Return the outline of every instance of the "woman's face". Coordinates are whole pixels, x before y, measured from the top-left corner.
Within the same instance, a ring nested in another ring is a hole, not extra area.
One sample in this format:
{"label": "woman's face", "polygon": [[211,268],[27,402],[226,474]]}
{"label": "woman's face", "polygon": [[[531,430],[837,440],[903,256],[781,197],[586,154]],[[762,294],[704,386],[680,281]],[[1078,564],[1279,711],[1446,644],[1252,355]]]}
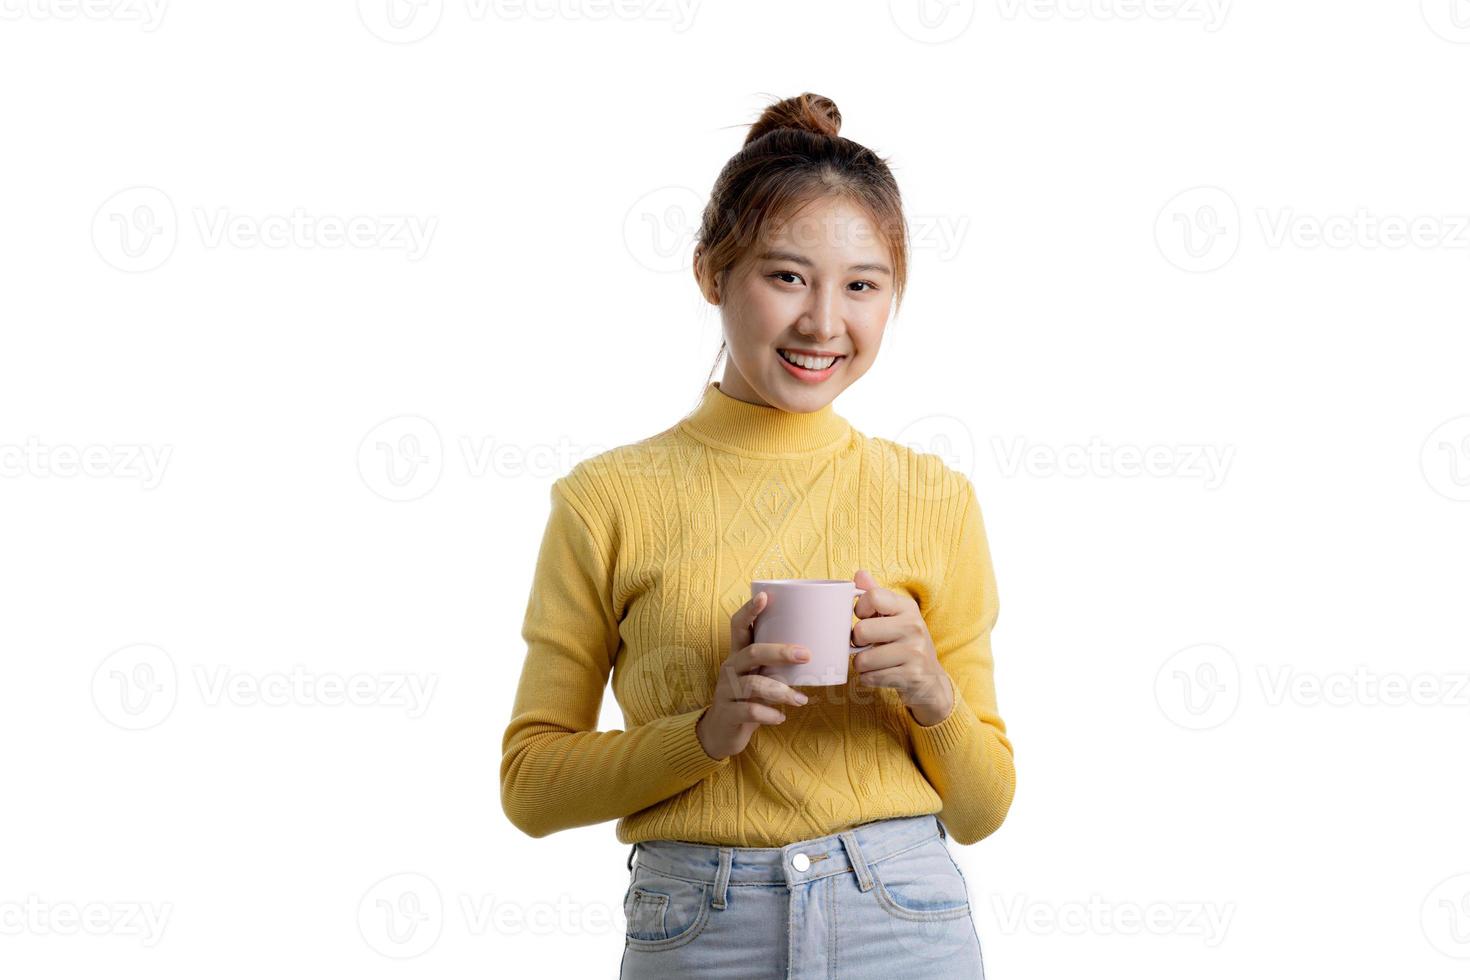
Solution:
{"label": "woman's face", "polygon": [[[804,413],[821,409],[866,372],[875,359],[893,302],[892,262],[873,222],[842,198],[822,198],[806,206],[783,225],[771,230],[756,249],[724,277],[718,294],[728,355],[720,390],[743,401]],[[821,352],[814,369],[790,363],[781,352]]]}

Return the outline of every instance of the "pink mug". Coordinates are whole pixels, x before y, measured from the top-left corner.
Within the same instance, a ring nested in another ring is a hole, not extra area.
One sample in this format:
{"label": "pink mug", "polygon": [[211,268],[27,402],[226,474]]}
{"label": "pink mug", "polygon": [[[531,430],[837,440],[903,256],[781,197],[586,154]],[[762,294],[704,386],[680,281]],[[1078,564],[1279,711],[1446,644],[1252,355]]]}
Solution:
{"label": "pink mug", "polygon": [[811,651],[811,659],[805,663],[790,663],[762,667],[760,672],[792,686],[829,686],[847,683],[851,656],[868,649],[874,644],[853,647],[850,642],[854,618],[853,600],[866,591],[849,580],[781,579],[752,581],[751,597],[767,592],[767,604],[755,620],[752,642],[798,644]]}

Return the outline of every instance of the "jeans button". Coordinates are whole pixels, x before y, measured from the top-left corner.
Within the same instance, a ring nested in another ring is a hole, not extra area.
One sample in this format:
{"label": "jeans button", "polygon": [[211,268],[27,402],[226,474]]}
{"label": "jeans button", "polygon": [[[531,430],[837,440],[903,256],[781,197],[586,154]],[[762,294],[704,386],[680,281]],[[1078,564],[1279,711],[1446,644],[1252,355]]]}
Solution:
{"label": "jeans button", "polygon": [[803,872],[809,868],[810,864],[810,859],[803,853],[796,853],[792,858],[792,863],[796,870]]}

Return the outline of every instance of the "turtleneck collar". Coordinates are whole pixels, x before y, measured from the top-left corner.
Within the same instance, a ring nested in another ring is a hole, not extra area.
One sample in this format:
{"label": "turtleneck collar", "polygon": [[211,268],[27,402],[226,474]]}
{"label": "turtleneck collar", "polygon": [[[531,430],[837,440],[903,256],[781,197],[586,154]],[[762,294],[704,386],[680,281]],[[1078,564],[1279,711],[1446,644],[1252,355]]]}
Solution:
{"label": "turtleneck collar", "polygon": [[717,382],[710,382],[698,407],[680,422],[681,427],[704,443],[729,452],[769,456],[782,456],[836,449],[847,442],[851,435],[851,427],[845,419],[836,413],[831,402],[820,409],[809,413],[796,413],[770,406],[745,402],[723,392]]}

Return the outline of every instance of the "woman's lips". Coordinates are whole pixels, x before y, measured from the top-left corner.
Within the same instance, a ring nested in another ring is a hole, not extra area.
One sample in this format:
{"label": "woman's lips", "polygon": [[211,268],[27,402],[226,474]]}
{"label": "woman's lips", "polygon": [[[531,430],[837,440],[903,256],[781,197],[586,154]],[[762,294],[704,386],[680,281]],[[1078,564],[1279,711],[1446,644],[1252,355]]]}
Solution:
{"label": "woman's lips", "polygon": [[845,358],[839,355],[830,367],[820,370],[810,370],[792,363],[778,352],[777,357],[780,363],[785,367],[787,371],[800,380],[811,383],[818,383],[829,378]]}

